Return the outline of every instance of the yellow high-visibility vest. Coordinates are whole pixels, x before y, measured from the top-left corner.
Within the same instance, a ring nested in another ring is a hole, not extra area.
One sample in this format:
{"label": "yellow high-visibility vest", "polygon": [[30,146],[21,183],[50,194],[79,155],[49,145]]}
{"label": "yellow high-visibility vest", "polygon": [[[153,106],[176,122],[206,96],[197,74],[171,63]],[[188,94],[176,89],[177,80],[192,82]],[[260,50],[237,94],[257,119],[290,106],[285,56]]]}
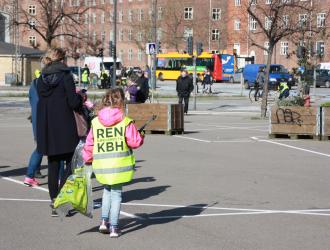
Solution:
{"label": "yellow high-visibility vest", "polygon": [[86,70],[84,70],[82,74],[82,82],[88,82],[88,71]]}
{"label": "yellow high-visibility vest", "polygon": [[106,127],[100,123],[99,119],[97,117],[92,120],[92,126],[94,139],[93,156],[93,161],[92,165],[94,173],[98,182],[107,185],[113,185],[128,182],[132,180],[134,174],[135,158],[132,150],[127,146],[125,135],[126,127],[134,121],[126,116],[120,123],[113,126]]}
{"label": "yellow high-visibility vest", "polygon": [[289,89],[289,88],[286,82],[280,82],[279,88],[280,92],[281,93],[282,93],[286,90]]}

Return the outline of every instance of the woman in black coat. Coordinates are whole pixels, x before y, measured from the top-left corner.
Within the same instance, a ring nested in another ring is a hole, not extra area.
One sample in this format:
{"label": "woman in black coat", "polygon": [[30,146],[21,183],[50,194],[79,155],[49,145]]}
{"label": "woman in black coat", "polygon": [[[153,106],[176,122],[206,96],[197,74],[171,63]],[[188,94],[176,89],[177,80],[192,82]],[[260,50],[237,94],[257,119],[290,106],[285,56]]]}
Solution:
{"label": "woman in black coat", "polygon": [[[45,66],[39,79],[37,87],[39,98],[37,109],[37,150],[42,154],[48,156],[48,184],[50,197],[53,202],[71,171],[70,163],[75,149],[79,141],[76,124],[73,111],[81,108],[82,104],[82,97],[76,93],[73,78],[68,67],[63,62],[66,53],[61,49],[50,49],[44,59]],[[66,161],[66,172],[59,184],[59,170],[61,161]],[[52,206],[52,216],[56,216],[56,213]]]}

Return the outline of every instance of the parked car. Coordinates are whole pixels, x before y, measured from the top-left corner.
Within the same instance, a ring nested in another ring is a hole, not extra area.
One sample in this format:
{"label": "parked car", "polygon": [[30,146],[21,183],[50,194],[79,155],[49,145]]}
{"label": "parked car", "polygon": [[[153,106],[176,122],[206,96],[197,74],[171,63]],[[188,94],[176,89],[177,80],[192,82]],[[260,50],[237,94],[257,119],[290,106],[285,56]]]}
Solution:
{"label": "parked car", "polygon": [[[272,64],[270,67],[269,84],[270,88],[274,88],[278,85],[281,80],[281,79],[285,79],[287,82],[290,88],[295,84],[295,82],[294,77],[290,74],[289,74],[287,69],[285,69],[283,65],[277,64]],[[258,73],[260,67],[264,67],[265,69],[266,65],[264,64],[249,64],[247,65],[246,65],[243,71],[244,83],[245,88],[248,89],[254,86]]]}
{"label": "parked car", "polygon": [[[330,88],[330,70],[324,69],[317,69],[316,72],[316,87],[325,87]],[[310,70],[306,70],[302,76],[302,80],[308,83],[308,85],[313,85],[314,74],[314,70],[312,69]]]}
{"label": "parked car", "polygon": [[235,73],[234,73],[232,78],[231,76],[230,82],[233,83],[237,83],[241,82],[241,76],[242,78],[244,68],[240,68],[238,69],[237,69]]}

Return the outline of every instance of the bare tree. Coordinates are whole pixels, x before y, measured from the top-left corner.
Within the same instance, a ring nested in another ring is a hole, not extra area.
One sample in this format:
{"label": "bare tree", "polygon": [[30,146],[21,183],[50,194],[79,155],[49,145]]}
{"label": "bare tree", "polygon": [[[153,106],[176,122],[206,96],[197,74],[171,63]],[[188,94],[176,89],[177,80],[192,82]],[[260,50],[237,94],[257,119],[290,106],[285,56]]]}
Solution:
{"label": "bare tree", "polygon": [[37,15],[32,9],[27,10],[21,3],[18,10],[19,18],[14,25],[18,25],[24,28],[25,30],[32,29],[41,37],[48,47],[52,46],[55,40],[61,37],[73,37],[77,38],[82,26],[82,15],[88,11],[90,7],[77,5],[78,6],[70,6],[70,2],[73,3],[72,1],[65,1],[61,0],[57,1],[49,0],[35,0],[35,3],[38,13]]}
{"label": "bare tree", "polygon": [[[257,25],[257,29],[250,29],[249,35],[248,37],[253,46],[255,46],[267,52],[267,58],[265,83],[263,87],[263,95],[261,107],[261,116],[266,118],[267,110],[267,103],[269,76],[271,61],[276,44],[284,38],[296,37],[303,33],[309,32],[313,34],[321,32],[324,28],[317,27],[316,21],[311,20],[312,13],[316,13],[320,6],[317,4],[312,4],[312,1],[290,0],[271,0],[269,4],[260,4],[250,0],[245,6],[248,15],[249,25],[255,21]],[[299,16],[299,13],[308,15]],[[264,40],[259,38],[264,36]],[[267,43],[267,46],[265,46],[265,39]]]}

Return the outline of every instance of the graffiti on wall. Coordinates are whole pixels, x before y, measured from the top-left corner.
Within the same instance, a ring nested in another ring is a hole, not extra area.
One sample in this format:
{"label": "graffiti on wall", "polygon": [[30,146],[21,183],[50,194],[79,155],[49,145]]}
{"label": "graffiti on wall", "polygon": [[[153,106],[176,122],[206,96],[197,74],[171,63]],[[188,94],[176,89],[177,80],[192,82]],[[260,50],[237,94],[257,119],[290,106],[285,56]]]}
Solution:
{"label": "graffiti on wall", "polygon": [[296,124],[300,126],[303,124],[303,120],[299,119],[301,118],[301,115],[299,113],[288,108],[282,109],[284,108],[278,108],[276,112],[277,123],[280,124],[282,123],[287,124]]}

